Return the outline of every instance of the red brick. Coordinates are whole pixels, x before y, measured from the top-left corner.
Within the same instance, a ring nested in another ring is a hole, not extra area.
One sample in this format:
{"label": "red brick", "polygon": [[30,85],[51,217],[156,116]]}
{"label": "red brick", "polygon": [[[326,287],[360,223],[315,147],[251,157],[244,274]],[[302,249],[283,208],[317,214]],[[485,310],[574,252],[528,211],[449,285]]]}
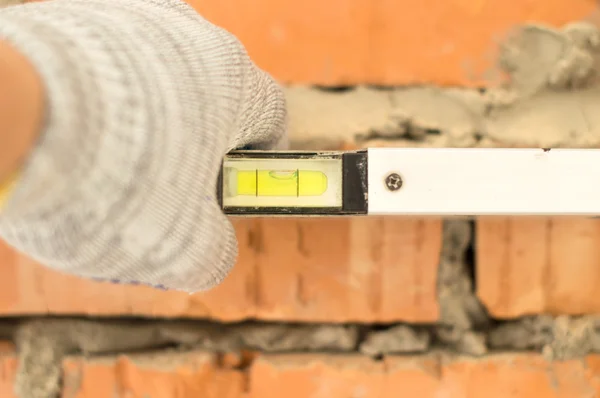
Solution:
{"label": "red brick", "polygon": [[250,391],[249,398],[279,398],[284,390],[286,398],[333,398],[350,397],[373,398],[383,397],[384,387],[386,379],[384,362],[376,362],[367,357],[357,356],[307,355],[287,355],[262,357],[255,361],[250,370]]}
{"label": "red brick", "polygon": [[562,362],[547,362],[540,354],[502,354],[479,359],[445,356],[395,357],[387,358],[381,363],[363,357],[318,355],[302,355],[262,357],[253,364],[250,375],[250,398],[276,398],[284,391],[287,398],[334,398],[338,397],[385,398],[410,397],[429,398],[456,398],[475,397],[498,398],[549,398],[592,397],[600,394],[600,386],[598,382],[600,357],[591,356],[584,359]]}
{"label": "red brick", "polygon": [[567,361],[563,362],[548,362],[541,356],[537,354],[503,354],[475,361],[471,360],[455,361],[444,367],[443,386],[443,391],[453,397],[466,397],[470,396],[492,398],[518,398],[535,397],[539,398],[552,397],[593,397],[600,393],[599,389],[593,385],[598,375],[595,371],[591,373],[586,368],[586,363],[589,359]]}
{"label": "red brick", "polygon": [[[346,397],[377,398],[415,397],[424,398],[458,398],[475,397],[498,398],[554,398],[595,397],[600,394],[600,355],[593,355],[577,360],[551,362],[534,353],[516,353],[496,354],[477,359],[438,353],[416,356],[386,357],[382,362],[358,355],[314,354],[260,355],[241,369],[238,362],[233,365],[220,361],[212,354],[197,351],[176,353],[134,354],[125,356],[87,359],[78,357],[65,359],[63,366],[63,397],[76,398],[102,398],[107,396],[168,398],[176,396],[180,398],[278,398],[283,394],[288,398],[342,398]],[[13,397],[11,384],[16,368],[14,356],[10,353],[9,373],[6,377],[6,360],[0,362],[0,392],[2,397]]]}
{"label": "red brick", "polygon": [[511,28],[518,24],[536,22],[557,26],[589,16],[596,4],[589,0],[530,0],[525,3],[520,0],[428,0],[417,2],[410,0],[309,0],[298,2],[271,0],[188,0],[205,17],[235,34],[246,46],[251,56],[258,64],[283,82],[290,83],[336,85],[351,85],[365,83],[385,85],[429,84],[474,86],[486,84],[485,74],[493,66],[496,45]]}
{"label": "red brick", "polygon": [[493,316],[503,318],[510,318],[539,313],[560,314],[595,314],[600,312],[600,297],[597,293],[600,282],[600,220],[579,218],[542,218],[522,219],[500,218],[485,218],[477,222],[477,245],[476,250],[477,260],[477,294]]}
{"label": "red brick", "polygon": [[0,397],[5,398],[15,398],[13,385],[17,370],[17,363],[15,351],[13,345],[7,342],[0,341]]}
{"label": "red brick", "polygon": [[432,322],[438,319],[438,306],[436,294],[437,270],[441,247],[441,221],[434,219],[383,218],[358,217],[326,219],[239,219],[235,221],[240,245],[240,257],[235,269],[222,285],[211,291],[190,296],[182,293],[164,292],[143,287],[118,286],[82,280],[51,271],[6,248],[0,248],[0,315],[53,314],[137,315],[175,317],[208,317],[225,321],[241,320],[250,317],[268,320],[345,322],[397,321]]}
{"label": "red brick", "polygon": [[245,375],[240,371],[215,367],[215,359],[211,354],[195,352],[149,355],[139,355],[132,357],[122,356],[117,359],[103,359],[85,360],[81,358],[68,359],[64,362],[63,397],[78,398],[102,398],[115,396],[122,397],[138,397],[169,398],[173,397],[231,398],[241,397],[245,384]]}

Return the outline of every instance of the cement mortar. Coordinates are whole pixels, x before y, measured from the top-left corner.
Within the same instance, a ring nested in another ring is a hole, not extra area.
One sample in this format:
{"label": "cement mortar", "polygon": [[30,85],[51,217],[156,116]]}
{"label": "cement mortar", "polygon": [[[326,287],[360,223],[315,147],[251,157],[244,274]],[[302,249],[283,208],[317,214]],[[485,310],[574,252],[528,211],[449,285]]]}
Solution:
{"label": "cement mortar", "polygon": [[[152,363],[152,353],[159,349],[159,360],[164,352],[238,352],[247,349],[270,353],[326,352],[353,353],[357,351],[369,356],[427,353],[434,347],[448,353],[476,356],[487,354],[489,349],[497,351],[540,351],[550,360],[562,360],[582,357],[591,352],[600,352],[600,317],[557,317],[539,316],[491,325],[478,303],[473,303],[470,286],[456,267],[446,267],[439,278],[446,283],[441,289],[442,319],[439,325],[424,326],[408,325],[396,325],[381,331],[366,329],[361,342],[357,326],[294,324],[270,324],[252,323],[229,325],[189,321],[128,321],[61,319],[39,319],[22,322],[19,326],[10,321],[0,325],[0,330],[13,332],[19,356],[19,367],[15,383],[18,396],[37,398],[51,398],[59,396],[62,360],[67,356],[80,355],[100,361],[124,353],[131,353]],[[446,224],[451,243],[444,243],[445,250],[455,249],[455,253],[446,252],[446,259],[458,265],[470,230],[463,221],[453,221]],[[75,383],[73,379],[64,383]]]}
{"label": "cement mortar", "polygon": [[255,349],[265,352],[311,351],[353,351],[358,342],[358,335],[357,328],[349,326],[327,325],[261,324],[246,324],[226,327],[214,324],[199,326],[197,322],[180,322],[162,324],[160,331],[161,336],[175,343],[217,351],[229,352],[244,349]]}
{"label": "cement mortar", "polygon": [[547,26],[531,24],[520,27],[501,44],[499,63],[503,70],[509,74],[511,86],[523,96],[536,94],[550,88],[559,90],[584,88],[597,83],[598,56],[600,47],[600,34],[595,26],[586,22],[577,22],[566,25],[563,29],[559,30]]}
{"label": "cement mortar", "polygon": [[321,149],[338,148],[347,144],[360,146],[375,145],[444,147],[449,146],[475,146],[480,122],[485,106],[481,95],[475,91],[463,90],[444,90],[431,87],[384,90],[365,87],[357,87],[352,90],[339,93],[322,91],[314,88],[304,87],[285,87],[288,105],[289,119],[289,134],[291,145],[296,148],[309,149]]}
{"label": "cement mortar", "polygon": [[374,356],[386,354],[414,353],[427,351],[430,345],[431,337],[429,331],[422,329],[417,329],[411,326],[405,325],[399,325],[386,330],[369,333],[364,341],[360,344],[359,351],[365,355]]}
{"label": "cement mortar", "polygon": [[473,226],[471,222],[462,220],[449,220],[444,222],[442,253],[441,252],[438,279],[438,299],[440,306],[440,326],[437,330],[437,337],[439,341],[448,346],[452,347],[457,351],[474,355],[481,355],[487,352],[484,336],[474,330],[488,328],[489,320],[485,309],[475,295],[472,278],[466,258],[467,249],[472,242]]}
{"label": "cement mortar", "polygon": [[41,319],[25,322],[18,326],[14,335],[19,357],[19,367],[14,387],[19,396],[31,398],[54,398],[59,394],[62,359],[67,355],[80,354],[87,356],[119,353],[153,349],[171,345],[215,351],[238,351],[242,349],[254,349],[265,352],[308,351],[353,351],[358,343],[358,335],[356,327],[335,325],[298,325],[284,324],[280,325],[262,324],[221,325],[202,322],[184,321],[98,321],[70,319]]}
{"label": "cement mortar", "polygon": [[549,360],[563,360],[579,358],[593,352],[600,352],[600,318],[591,316],[587,317],[573,317],[562,316],[554,319],[548,316],[536,316],[506,323],[489,332],[488,343],[492,349],[529,350],[542,351]]}

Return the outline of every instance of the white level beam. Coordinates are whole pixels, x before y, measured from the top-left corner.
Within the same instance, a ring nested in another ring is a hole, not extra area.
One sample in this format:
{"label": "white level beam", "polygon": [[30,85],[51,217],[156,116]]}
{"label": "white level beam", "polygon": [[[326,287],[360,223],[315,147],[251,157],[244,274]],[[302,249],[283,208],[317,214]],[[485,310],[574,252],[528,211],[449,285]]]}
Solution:
{"label": "white level beam", "polygon": [[[600,149],[455,149],[375,148],[368,150],[368,212],[372,215],[437,215],[442,216],[463,215],[571,215],[600,216]],[[397,173],[403,182],[399,190],[388,189],[386,178],[391,173]]]}

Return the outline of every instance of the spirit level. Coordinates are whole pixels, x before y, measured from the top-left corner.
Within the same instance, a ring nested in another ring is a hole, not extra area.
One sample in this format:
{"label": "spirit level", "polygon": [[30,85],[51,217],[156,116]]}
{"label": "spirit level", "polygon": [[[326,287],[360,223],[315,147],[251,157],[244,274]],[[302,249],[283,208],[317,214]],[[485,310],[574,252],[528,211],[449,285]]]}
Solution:
{"label": "spirit level", "polygon": [[228,154],[224,160],[218,186],[218,195],[224,212],[231,215],[274,216],[279,215],[321,216],[348,215],[423,215],[446,216],[513,215],[571,215],[594,216],[600,215],[600,149],[458,149],[374,148],[359,151],[309,152],[238,151]]}

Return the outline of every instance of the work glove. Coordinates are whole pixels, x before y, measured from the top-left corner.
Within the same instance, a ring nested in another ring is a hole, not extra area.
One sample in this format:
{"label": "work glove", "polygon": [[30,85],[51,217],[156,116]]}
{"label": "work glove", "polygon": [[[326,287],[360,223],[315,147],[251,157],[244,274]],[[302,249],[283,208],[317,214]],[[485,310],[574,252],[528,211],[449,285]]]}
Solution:
{"label": "work glove", "polygon": [[238,39],[208,22],[181,0],[53,0],[0,9],[0,38],[8,41],[31,61],[41,77],[46,90],[46,114],[39,142],[19,175],[17,183],[0,215],[0,238],[39,262],[64,273],[119,283],[142,284],[189,292],[208,290],[222,281],[236,260],[237,246],[233,227],[222,212],[216,198],[216,186],[223,156],[232,149],[243,147],[261,149],[285,147],[286,114],[283,93],[274,81],[252,63]]}

